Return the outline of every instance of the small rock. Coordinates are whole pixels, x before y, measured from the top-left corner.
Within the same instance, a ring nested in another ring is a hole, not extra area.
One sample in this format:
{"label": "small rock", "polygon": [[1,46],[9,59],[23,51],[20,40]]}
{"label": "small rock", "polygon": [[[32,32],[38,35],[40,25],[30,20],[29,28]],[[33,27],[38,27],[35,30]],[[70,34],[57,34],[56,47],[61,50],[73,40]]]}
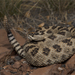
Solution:
{"label": "small rock", "polygon": [[23,63],[28,63],[25,61],[23,61]]}
{"label": "small rock", "polygon": [[19,56],[15,56],[15,60],[19,61],[19,60],[23,59]]}
{"label": "small rock", "polygon": [[31,69],[37,69],[37,67],[30,66]]}
{"label": "small rock", "polygon": [[58,66],[58,70],[61,71],[64,69],[60,67],[59,68]]}
{"label": "small rock", "polygon": [[14,60],[10,59],[11,60],[7,60],[6,64],[9,65],[13,65],[14,64]]}
{"label": "small rock", "polygon": [[61,64],[61,67],[65,68],[67,66],[65,64]]}
{"label": "small rock", "polygon": [[22,64],[23,63],[27,63],[25,59],[21,59]]}
{"label": "small rock", "polygon": [[14,68],[19,68],[21,66],[20,61],[19,63],[18,61],[14,63],[15,64],[11,66]]}

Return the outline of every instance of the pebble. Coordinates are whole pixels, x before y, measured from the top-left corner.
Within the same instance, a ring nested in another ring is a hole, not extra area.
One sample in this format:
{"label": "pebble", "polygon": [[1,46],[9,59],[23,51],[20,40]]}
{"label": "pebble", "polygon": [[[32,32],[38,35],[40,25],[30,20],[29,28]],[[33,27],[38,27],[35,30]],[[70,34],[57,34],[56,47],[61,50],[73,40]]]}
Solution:
{"label": "pebble", "polygon": [[19,63],[18,61],[14,63],[15,64],[11,66],[14,68],[19,68],[21,66],[20,61]]}
{"label": "pebble", "polygon": [[15,56],[15,60],[20,60],[23,59],[19,56]]}
{"label": "pebble", "polygon": [[62,67],[58,67],[58,70],[61,71],[64,69]]}
{"label": "pebble", "polygon": [[9,65],[13,65],[14,64],[14,60],[10,59],[11,60],[7,60],[6,64]]}

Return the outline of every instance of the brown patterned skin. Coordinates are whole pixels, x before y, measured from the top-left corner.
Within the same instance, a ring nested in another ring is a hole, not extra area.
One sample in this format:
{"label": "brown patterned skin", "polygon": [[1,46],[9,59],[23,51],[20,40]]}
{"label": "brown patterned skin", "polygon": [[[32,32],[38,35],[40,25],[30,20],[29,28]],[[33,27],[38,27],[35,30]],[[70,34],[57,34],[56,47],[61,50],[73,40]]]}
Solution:
{"label": "brown patterned skin", "polygon": [[36,30],[35,34],[29,35],[29,37],[27,37],[31,40],[29,42],[25,43],[25,44],[22,49],[21,47],[15,39],[12,34],[10,30],[6,29],[7,31],[8,38],[10,42],[13,46],[19,55],[26,59],[29,64],[36,66],[45,66],[57,63],[60,63],[66,60],[72,56],[75,52],[75,39],[74,32],[75,34],[75,30],[74,26],[72,29],[72,27],[68,27],[54,26],[49,26],[49,27],[45,25],[41,28],[38,29],[40,30]]}
{"label": "brown patterned skin", "polygon": [[[75,52],[75,38],[72,38],[72,33],[74,33],[70,31],[72,31],[70,27],[66,28],[68,27],[55,26],[51,26],[49,27],[42,27],[39,31],[35,31],[37,32],[32,36],[31,37],[32,41],[31,41],[27,44],[24,45],[23,49],[26,51],[25,58],[29,63],[35,66],[44,66],[53,64],[58,63],[60,63],[66,60],[72,56]],[[33,46],[32,49],[31,47],[30,49],[31,45]],[[43,34],[41,33],[42,31],[43,33]],[[35,41],[37,43],[34,43]],[[40,40],[39,38],[40,36]],[[44,42],[43,40],[44,38]],[[28,46],[29,48],[27,48]],[[34,39],[34,42],[33,41]]]}

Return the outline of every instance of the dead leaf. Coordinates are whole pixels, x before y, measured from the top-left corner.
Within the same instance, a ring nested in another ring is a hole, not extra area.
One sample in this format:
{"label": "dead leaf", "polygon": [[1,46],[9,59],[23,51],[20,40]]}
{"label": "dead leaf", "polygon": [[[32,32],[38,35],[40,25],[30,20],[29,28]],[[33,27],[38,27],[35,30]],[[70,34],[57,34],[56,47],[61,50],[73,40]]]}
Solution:
{"label": "dead leaf", "polygon": [[50,16],[46,16],[47,18],[47,20],[49,20]]}
{"label": "dead leaf", "polygon": [[25,15],[25,17],[30,18],[30,11],[27,11]]}
{"label": "dead leaf", "polygon": [[42,24],[38,25],[38,27],[43,27],[45,23],[40,23]]}
{"label": "dead leaf", "polygon": [[72,21],[68,22],[67,24],[71,25]]}
{"label": "dead leaf", "polygon": [[34,33],[36,32],[32,32],[36,29],[32,28],[28,28],[28,33],[31,34],[29,33]]}
{"label": "dead leaf", "polygon": [[16,30],[23,31],[23,29],[19,27],[15,28]]}

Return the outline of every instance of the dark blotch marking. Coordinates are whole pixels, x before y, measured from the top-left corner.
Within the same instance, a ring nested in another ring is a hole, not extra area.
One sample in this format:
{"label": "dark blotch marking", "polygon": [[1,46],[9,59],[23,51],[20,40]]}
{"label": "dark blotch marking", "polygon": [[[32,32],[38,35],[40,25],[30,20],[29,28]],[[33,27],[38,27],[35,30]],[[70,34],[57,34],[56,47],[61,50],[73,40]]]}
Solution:
{"label": "dark blotch marking", "polygon": [[65,32],[58,32],[58,34],[65,35]]}
{"label": "dark blotch marking", "polygon": [[12,32],[10,36],[9,35],[8,33],[8,37],[14,37],[13,36]]}
{"label": "dark blotch marking", "polygon": [[73,48],[72,51],[75,52],[75,48]]}
{"label": "dark blotch marking", "polygon": [[46,29],[49,29],[49,27],[46,23],[43,27]]}
{"label": "dark blotch marking", "polygon": [[53,41],[56,37],[56,36],[52,34],[52,36],[51,34],[48,38],[52,39]]}
{"label": "dark blotch marking", "polygon": [[37,32],[35,32],[34,35],[39,35],[39,33]]}
{"label": "dark blotch marking", "polygon": [[16,48],[17,47],[21,45],[19,44],[18,44],[14,47]]}
{"label": "dark blotch marking", "polygon": [[75,29],[72,31],[75,32]]}
{"label": "dark blotch marking", "polygon": [[41,35],[45,34],[44,33],[44,31],[40,31]]}
{"label": "dark blotch marking", "polygon": [[25,49],[26,54],[29,50],[29,46],[28,45]]}
{"label": "dark blotch marking", "polygon": [[7,34],[12,34],[11,30],[9,29],[11,28],[7,28],[7,30],[6,28]]}
{"label": "dark blotch marking", "polygon": [[41,40],[44,42],[45,40],[46,39]]}
{"label": "dark blotch marking", "polygon": [[21,57],[25,57],[25,55],[21,55]]}
{"label": "dark blotch marking", "polygon": [[58,55],[56,54],[51,54],[52,58],[54,59],[58,59]]}
{"label": "dark blotch marking", "polygon": [[73,26],[70,30],[70,33],[74,28]]}
{"label": "dark blotch marking", "polygon": [[70,39],[66,39],[61,41],[64,43],[68,43],[66,44],[70,46],[72,45],[72,41]]}
{"label": "dark blotch marking", "polygon": [[70,51],[70,49],[69,48],[65,48],[64,52],[67,53],[71,52]]}
{"label": "dark blotch marking", "polygon": [[29,34],[33,37],[34,35],[34,33]]}
{"label": "dark blotch marking", "polygon": [[37,28],[36,32],[40,31],[38,30]]}
{"label": "dark blotch marking", "polygon": [[53,26],[52,29],[54,29],[58,26]]}
{"label": "dark blotch marking", "polygon": [[60,26],[59,25],[58,30],[64,27]]}
{"label": "dark blotch marking", "polygon": [[23,47],[28,44],[30,44],[30,42],[27,42],[23,45],[21,46]]}
{"label": "dark blotch marking", "polygon": [[31,36],[34,37],[34,35],[39,35],[39,33],[37,32],[33,33],[30,33]]}
{"label": "dark blotch marking", "polygon": [[71,40],[70,42],[67,43],[67,45],[71,46],[72,44]]}
{"label": "dark blotch marking", "polygon": [[75,38],[75,36],[72,36],[72,38]]}
{"label": "dark blotch marking", "polygon": [[48,30],[47,33],[52,33],[52,31],[50,30]]}
{"label": "dark blotch marking", "polygon": [[10,40],[9,38],[11,37],[8,37],[9,41],[10,42],[14,40],[16,38],[12,37],[14,38]]}
{"label": "dark blotch marking", "polygon": [[44,42],[46,39],[42,39],[44,40],[36,41],[34,40],[30,41],[30,43],[37,44],[42,41]]}
{"label": "dark blotch marking", "polygon": [[34,63],[37,67],[38,64],[38,61],[36,60],[35,59]]}
{"label": "dark blotch marking", "polygon": [[34,48],[36,49],[32,50],[31,54],[33,55],[31,56],[35,56],[38,52],[39,48]]}
{"label": "dark blotch marking", "polygon": [[37,41],[34,40],[30,41],[30,43],[37,44],[39,42]]}
{"label": "dark blotch marking", "polygon": [[62,57],[61,61],[62,59],[62,61],[66,59],[66,55],[63,54]]}
{"label": "dark blotch marking", "polygon": [[70,39],[66,39],[61,42],[65,42],[64,43],[70,42]]}
{"label": "dark blotch marking", "polygon": [[16,41],[11,45],[13,45],[18,42]]}
{"label": "dark blotch marking", "polygon": [[70,31],[67,29],[69,28],[62,28],[64,29],[60,29],[63,30]]}
{"label": "dark blotch marking", "polygon": [[22,50],[20,54],[21,56],[24,51],[25,53],[25,50]]}
{"label": "dark blotch marking", "polygon": [[47,60],[48,64],[51,64],[51,60],[49,59]]}
{"label": "dark blotch marking", "polygon": [[32,45],[31,46],[27,46],[25,49],[26,54],[27,53],[31,47],[32,48],[36,46]]}
{"label": "dark blotch marking", "polygon": [[56,44],[57,45],[53,45],[53,48],[56,49],[57,52],[61,52],[62,48],[61,50],[60,46]]}
{"label": "dark blotch marking", "polygon": [[17,51],[17,52],[21,50],[23,48],[20,47]]}
{"label": "dark blotch marking", "polygon": [[48,55],[50,51],[50,49],[48,48],[43,48],[43,54],[47,56],[48,56]]}
{"label": "dark blotch marking", "polygon": [[46,64],[42,62],[41,65],[41,66],[45,66]]}
{"label": "dark blotch marking", "polygon": [[37,28],[40,30],[42,30],[42,28],[40,27]]}

